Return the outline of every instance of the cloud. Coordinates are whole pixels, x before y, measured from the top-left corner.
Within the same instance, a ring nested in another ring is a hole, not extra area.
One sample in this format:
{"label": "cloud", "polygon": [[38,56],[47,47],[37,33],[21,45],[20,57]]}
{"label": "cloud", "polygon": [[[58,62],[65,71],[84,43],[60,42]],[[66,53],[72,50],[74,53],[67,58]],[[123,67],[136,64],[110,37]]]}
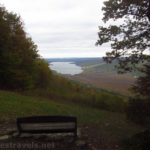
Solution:
{"label": "cloud", "polygon": [[[68,56],[72,57],[74,55],[83,56],[87,56],[104,55],[105,49],[110,48],[108,47],[95,48],[95,43],[98,37],[97,34],[99,25],[103,23],[101,21],[102,15],[101,8],[104,0],[12,0],[1,0],[0,4],[3,4],[10,11],[15,12],[21,16],[25,24],[25,29],[27,32],[33,39],[38,46],[40,54],[44,57],[55,56]],[[75,49],[78,49],[75,53]]]}

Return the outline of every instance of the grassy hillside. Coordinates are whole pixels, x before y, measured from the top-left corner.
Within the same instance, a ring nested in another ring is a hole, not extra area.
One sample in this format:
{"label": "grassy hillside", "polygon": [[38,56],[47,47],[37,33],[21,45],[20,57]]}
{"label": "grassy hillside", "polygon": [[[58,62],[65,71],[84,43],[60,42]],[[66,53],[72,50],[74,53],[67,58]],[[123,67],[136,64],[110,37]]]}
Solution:
{"label": "grassy hillside", "polygon": [[[117,145],[118,145],[118,150],[121,148],[119,148],[122,140],[140,131],[142,129],[141,128],[127,121],[125,115],[123,114],[107,111],[102,110],[91,107],[87,107],[79,104],[75,104],[71,102],[70,103],[66,103],[60,100],[47,99],[35,97],[25,96],[16,93],[3,91],[0,91],[0,126],[5,126],[5,127],[9,124],[10,124],[14,123],[17,117],[36,115],[73,115],[77,116],[78,120],[78,126],[81,130],[82,134],[88,136],[88,140],[92,143],[92,146],[94,144],[96,148],[100,149],[107,150],[110,148],[114,149],[113,148]],[[103,142],[100,145],[99,142]]]}
{"label": "grassy hillside", "polygon": [[47,98],[60,100],[66,102],[68,102],[79,103],[88,107],[88,106],[100,109],[108,110],[110,111],[123,112],[126,108],[127,103],[126,102],[126,97],[119,95],[115,93],[109,92],[92,87],[90,87],[84,84],[79,84],[81,83],[71,81],[61,76],[55,75],[54,74],[51,80],[51,83],[47,89],[46,88],[42,89],[34,89],[27,91],[24,92],[25,95],[31,95],[29,96],[35,95],[33,96],[43,97]]}
{"label": "grassy hillside", "polygon": [[74,115],[78,117],[79,124],[80,123],[100,123],[104,124],[105,123],[109,123],[112,127],[116,126],[118,128],[119,126],[125,128],[129,128],[130,130],[130,125],[131,125],[126,119],[124,114],[100,110],[92,107],[83,107],[83,106],[79,104],[75,104],[71,102],[69,103],[62,102],[51,99],[37,98],[39,97],[24,96],[16,93],[4,91],[0,91],[0,104],[1,102],[0,109],[0,120],[1,122],[5,121],[10,122],[8,121],[13,121],[18,117],[32,115]]}
{"label": "grassy hillside", "polygon": [[120,114],[114,113],[109,112],[96,109],[92,107],[81,107],[83,106],[79,104],[75,104],[71,102],[69,103],[65,103],[65,102],[52,99],[47,99],[35,97],[28,96],[24,96],[17,93],[4,91],[0,91],[0,116],[0,121],[9,121],[13,120],[17,117],[19,117],[29,115],[54,115],[58,114],[65,115],[77,115],[80,123],[101,122],[101,119],[105,120],[106,119],[107,120],[109,115],[113,113],[114,117],[124,118],[124,116]]}

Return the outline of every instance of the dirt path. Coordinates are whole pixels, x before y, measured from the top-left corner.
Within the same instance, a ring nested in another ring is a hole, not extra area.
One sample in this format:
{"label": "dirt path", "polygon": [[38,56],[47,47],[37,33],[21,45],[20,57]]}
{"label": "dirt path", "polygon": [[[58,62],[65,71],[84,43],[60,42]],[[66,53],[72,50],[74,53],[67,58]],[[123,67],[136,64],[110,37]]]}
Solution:
{"label": "dirt path", "polygon": [[[113,137],[113,135],[108,135],[110,134],[105,131],[103,131],[96,125],[83,125],[79,127],[79,137],[77,141],[75,143],[70,137],[60,138],[61,139],[58,138],[54,140],[54,138],[50,138],[44,135],[35,137],[35,136],[24,137],[20,138],[11,138],[3,140],[0,140],[0,150],[3,149],[2,146],[2,145],[7,146],[11,149],[15,149],[16,147],[17,146],[22,148],[20,149],[24,149],[24,147],[34,150],[37,146],[40,150],[46,149],[55,150],[122,150],[122,147],[121,149],[119,138]],[[3,135],[7,134],[12,130],[16,130],[16,127],[14,123],[10,124],[6,123],[7,124],[0,124],[0,134]]]}

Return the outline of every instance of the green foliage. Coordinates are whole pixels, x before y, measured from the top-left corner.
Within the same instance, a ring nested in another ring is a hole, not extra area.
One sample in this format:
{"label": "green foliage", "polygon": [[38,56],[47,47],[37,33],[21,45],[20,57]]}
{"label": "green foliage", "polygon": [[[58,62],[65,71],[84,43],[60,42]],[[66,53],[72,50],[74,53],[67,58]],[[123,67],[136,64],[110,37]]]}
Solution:
{"label": "green foliage", "polygon": [[149,150],[150,148],[150,131],[148,130],[143,131],[145,132],[141,132],[137,134],[136,134],[130,138],[127,139],[123,141],[124,148],[130,150]]}
{"label": "green foliage", "polygon": [[47,89],[43,88],[37,88],[31,91],[31,90],[26,91],[23,93],[28,95],[28,94],[32,96],[33,95],[47,98],[51,99],[51,98],[55,99],[59,99],[67,103],[72,102],[76,104],[80,104],[85,106],[90,107],[107,110],[117,112],[124,112],[126,108],[127,104],[125,101],[126,98],[115,93],[111,93],[106,91],[96,89],[92,87],[87,87],[86,85],[80,84],[77,82],[70,81],[61,76],[56,75],[52,75],[50,79],[51,79],[49,86],[48,85]]}
{"label": "green foliage", "polygon": [[129,1],[125,0],[119,1],[121,0],[108,0],[104,2],[104,7],[101,9],[104,11],[104,15],[103,20],[104,22],[110,24],[111,22],[111,25],[107,26],[100,26],[99,28],[99,32],[98,34],[99,38],[96,44],[97,45],[102,45],[102,44],[110,42],[111,44],[112,51],[111,52],[107,52],[107,56],[104,59],[105,61],[110,62],[115,59],[118,59],[119,63],[118,68],[120,73],[128,71],[130,71],[135,68],[137,63],[142,62],[146,59],[149,60],[149,55],[145,55],[142,53],[146,50],[150,50],[150,40],[149,42],[150,36],[149,32],[150,30],[150,24],[149,20],[150,14],[149,16],[148,11],[150,12],[149,4],[149,0],[135,0]]}
{"label": "green foliage", "polygon": [[150,124],[150,104],[149,99],[145,99],[140,97],[133,97],[135,98],[130,98],[129,101],[129,105],[127,109],[127,116],[128,118],[136,123],[147,126],[148,128]]}
{"label": "green foliage", "polygon": [[[31,38],[27,36],[26,31],[25,33],[23,23],[21,20],[20,16],[16,15],[15,13],[9,12],[3,7],[0,4],[0,88],[9,89],[29,89],[35,87],[37,84],[42,87],[50,82],[47,82],[47,81],[49,70],[48,64],[39,58],[39,56],[37,53],[37,47],[34,43]],[[43,81],[41,81],[42,76],[43,77]],[[35,81],[38,80],[40,81]]]}
{"label": "green foliage", "polygon": [[[149,65],[150,61],[150,57],[149,53],[147,54],[143,54],[146,50],[150,51],[150,0],[134,0],[130,1],[126,0],[108,0],[104,2],[103,12],[104,10],[104,15],[103,20],[105,23],[111,21],[112,25],[106,26],[99,26],[99,38],[96,44],[99,45],[110,42],[111,44],[112,52],[107,52],[107,56],[103,59],[110,63],[115,59],[117,59],[119,63],[118,68],[118,72],[122,73],[130,71],[138,68],[137,64],[146,64],[142,69],[140,65],[140,71],[145,75],[138,78],[135,86],[132,87],[135,93],[135,96],[129,100],[129,105],[127,110],[127,114],[128,118],[137,123],[144,124],[149,122],[150,109],[150,103],[148,102],[150,99],[150,69]],[[119,23],[115,22],[119,21]]]}
{"label": "green foliage", "polygon": [[142,76],[137,79],[136,83],[137,84],[133,86],[133,90],[135,94],[135,96],[129,100],[129,105],[127,110],[127,114],[128,118],[137,123],[143,124],[147,126],[149,126],[150,124],[150,65],[148,64],[146,65],[144,65],[144,66],[141,70],[143,74]]}
{"label": "green foliage", "polygon": [[133,91],[137,94],[139,94],[148,99],[150,99],[150,64],[145,64],[141,69],[141,71],[143,75],[138,78],[136,82],[136,85],[133,86]]}
{"label": "green foliage", "polygon": [[50,69],[47,67],[49,66],[47,62],[46,62],[42,59],[38,59],[36,63],[36,67],[38,74],[37,72],[35,79],[36,77],[36,87],[42,88],[46,88],[49,87],[50,84],[52,79],[52,73]]}

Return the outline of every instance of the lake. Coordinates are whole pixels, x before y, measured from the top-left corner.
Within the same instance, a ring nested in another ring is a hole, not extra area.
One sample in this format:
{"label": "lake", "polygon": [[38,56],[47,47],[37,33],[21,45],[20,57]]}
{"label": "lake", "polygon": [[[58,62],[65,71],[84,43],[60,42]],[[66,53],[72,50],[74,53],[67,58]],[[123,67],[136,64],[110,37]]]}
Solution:
{"label": "lake", "polygon": [[57,72],[58,73],[65,74],[74,75],[82,73],[83,71],[81,67],[77,65],[72,62],[51,62],[50,65],[51,70],[53,70]]}

